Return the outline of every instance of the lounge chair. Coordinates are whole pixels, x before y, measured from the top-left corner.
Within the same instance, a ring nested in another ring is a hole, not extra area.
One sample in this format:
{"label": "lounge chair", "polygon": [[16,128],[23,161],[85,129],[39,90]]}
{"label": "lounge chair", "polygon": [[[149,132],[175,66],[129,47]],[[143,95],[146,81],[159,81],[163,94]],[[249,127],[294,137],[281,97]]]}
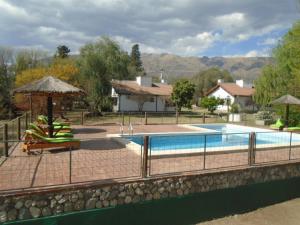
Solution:
{"label": "lounge chair", "polygon": [[289,127],[285,130],[292,132],[300,132],[300,127]]}
{"label": "lounge chair", "polygon": [[270,125],[271,130],[272,129],[276,129],[281,130],[284,126],[284,124],[281,119],[278,119],[275,124]]}
{"label": "lounge chair", "polygon": [[[70,128],[70,122],[57,122],[53,121],[53,125],[56,126],[62,126],[66,128]],[[47,117],[43,115],[39,115],[38,118],[38,122],[39,122],[43,124],[48,124],[48,119]]]}
{"label": "lounge chair", "polygon": [[75,149],[80,147],[80,141],[79,139],[69,138],[61,138],[63,137],[57,138],[51,138],[45,137],[31,130],[26,130],[25,135],[25,141],[22,147],[23,151],[28,153],[29,155],[32,149],[39,149],[43,151],[44,149],[59,148],[68,148]]}
{"label": "lounge chair", "polygon": [[[71,129],[70,125],[66,125],[55,123],[54,125],[53,123],[53,128],[54,132],[71,132]],[[38,121],[37,119],[38,124],[47,125],[48,125],[48,123],[46,119],[45,120],[45,116],[40,115],[39,117],[38,115]]]}
{"label": "lounge chair", "polygon": [[[48,136],[48,134],[47,130],[41,127],[40,126],[33,123],[30,123],[29,125],[29,129],[30,129],[43,136],[46,137]],[[73,133],[69,132],[61,132],[57,130],[55,130],[57,131],[53,133],[53,137],[55,138],[59,137],[63,137],[72,138],[74,136]]]}

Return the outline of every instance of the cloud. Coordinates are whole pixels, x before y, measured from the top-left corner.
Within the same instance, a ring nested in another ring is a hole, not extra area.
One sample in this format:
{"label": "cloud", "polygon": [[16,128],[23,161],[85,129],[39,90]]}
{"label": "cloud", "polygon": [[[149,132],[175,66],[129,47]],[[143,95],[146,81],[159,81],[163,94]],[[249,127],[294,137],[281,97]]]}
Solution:
{"label": "cloud", "polygon": [[[92,41],[103,35],[110,36],[119,41],[126,50],[130,49],[132,43],[139,43],[142,51],[152,53],[160,53],[165,52],[183,55],[202,55],[209,51],[215,54],[231,55],[230,43],[238,43],[255,37],[270,38],[266,43],[253,43],[253,50],[258,51],[259,44],[268,46],[272,37],[268,34],[284,29],[288,29],[292,24],[299,17],[295,0],[284,1],[280,0],[245,0],[241,1],[223,0],[184,0],[146,0],[142,1],[134,0],[52,0],[44,1],[36,0],[16,1],[0,0],[0,40],[2,45],[19,46],[42,46],[50,51],[54,51],[58,44],[64,44],[70,47],[72,51],[76,51],[87,42]],[[227,52],[222,52],[216,48],[218,41],[228,45]]]}
{"label": "cloud", "polygon": [[224,57],[228,57],[232,58],[237,57],[269,57],[271,54],[271,50],[268,48],[263,48],[265,49],[257,50],[251,50],[243,54],[238,54],[228,55],[224,55]]}
{"label": "cloud", "polygon": [[217,34],[213,34],[209,32],[204,32],[198,34],[194,36],[187,36],[183,38],[180,38],[176,40],[172,43],[171,47],[175,53],[185,55],[196,55],[203,52],[205,50],[212,46],[215,40],[217,40],[219,35]]}
{"label": "cloud", "polygon": [[267,38],[262,41],[257,43],[259,44],[257,45],[276,45],[278,43],[279,39],[280,38]]}

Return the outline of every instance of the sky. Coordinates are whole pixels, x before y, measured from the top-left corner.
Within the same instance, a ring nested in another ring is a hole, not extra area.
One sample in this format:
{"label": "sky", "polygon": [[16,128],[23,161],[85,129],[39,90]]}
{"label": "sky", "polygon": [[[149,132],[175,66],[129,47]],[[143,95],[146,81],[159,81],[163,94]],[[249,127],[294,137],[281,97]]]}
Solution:
{"label": "sky", "polygon": [[294,22],[300,19],[300,0],[42,0],[0,0],[0,45],[13,47],[18,49],[31,48],[54,52],[58,45],[67,45],[75,55],[84,44],[95,41],[102,36],[108,36],[117,41],[125,51],[129,52],[133,44],[138,43],[142,53],[170,53],[185,56],[225,56],[229,57],[240,56],[250,57],[257,56],[269,56],[273,47],[277,44],[280,39],[292,26]]}

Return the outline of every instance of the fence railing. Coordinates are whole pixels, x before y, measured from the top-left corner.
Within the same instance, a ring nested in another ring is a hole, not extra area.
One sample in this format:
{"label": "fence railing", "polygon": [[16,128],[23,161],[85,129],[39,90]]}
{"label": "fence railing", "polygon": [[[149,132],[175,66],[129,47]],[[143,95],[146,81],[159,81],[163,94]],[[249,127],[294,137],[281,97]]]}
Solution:
{"label": "fence railing", "polygon": [[0,125],[0,157],[2,156],[6,156],[6,158],[9,154],[9,149],[11,149],[15,144],[16,146],[16,141],[22,140],[21,139],[31,120],[31,117],[30,112],[25,112],[24,114],[12,120],[6,122]]}
{"label": "fence railing", "polygon": [[[140,125],[144,124],[144,125],[167,124],[181,124],[204,123],[213,123],[226,122],[226,116],[218,115],[211,115],[203,113],[195,112],[183,112],[179,113],[171,112],[136,112],[104,113],[100,116],[95,116],[86,112],[85,112],[82,121],[84,121],[84,124],[96,124],[100,125],[107,124],[118,124],[127,125],[131,124],[136,125]],[[77,115],[73,112],[72,114],[66,113],[66,117],[73,116],[79,118],[80,116],[78,111]],[[77,118],[77,123],[79,120]]]}
{"label": "fence railing", "polygon": [[118,179],[133,179],[142,177],[142,148],[133,150],[126,148],[121,148],[117,144],[108,148],[103,145],[107,145],[108,139],[103,138],[101,139],[90,139],[82,141],[80,150],[65,149],[46,151],[37,151],[30,155],[21,154],[18,152],[13,154],[8,157],[0,157],[0,191],[27,189],[41,187],[47,187],[92,182],[111,182]]}
{"label": "fence railing", "polygon": [[68,150],[46,151],[33,155],[13,154],[0,160],[0,191],[72,184],[91,182],[111,182],[119,179],[128,178],[136,179],[166,175],[170,176],[180,173],[205,171],[213,169],[219,169],[241,167],[249,167],[257,165],[288,161],[300,159],[300,134],[289,132],[258,132],[242,133],[216,133],[176,135],[128,136],[128,142],[131,146],[121,146],[107,138],[98,138],[82,140],[80,150]]}
{"label": "fence railing", "polygon": [[[131,124],[136,125],[146,124],[150,125],[161,124],[181,124],[204,123],[214,123],[227,122],[228,116],[225,114],[211,114],[200,112],[194,112],[184,111],[179,113],[173,112],[102,112],[101,115],[94,114],[84,110],[79,111],[72,111],[56,112],[54,117],[60,117],[62,116],[69,120],[72,124],[99,125],[109,125],[118,124],[127,125]],[[247,114],[243,113],[245,114],[241,114],[241,123],[245,125],[254,125],[254,118],[253,114]],[[32,117],[36,118],[37,114]]]}
{"label": "fence railing", "polygon": [[147,152],[147,174],[150,176],[188,172],[201,171],[210,169],[233,168],[231,167],[249,166],[300,159],[300,134],[289,132],[256,132],[244,133],[224,133],[177,135],[153,136],[147,137],[149,144],[144,146]]}

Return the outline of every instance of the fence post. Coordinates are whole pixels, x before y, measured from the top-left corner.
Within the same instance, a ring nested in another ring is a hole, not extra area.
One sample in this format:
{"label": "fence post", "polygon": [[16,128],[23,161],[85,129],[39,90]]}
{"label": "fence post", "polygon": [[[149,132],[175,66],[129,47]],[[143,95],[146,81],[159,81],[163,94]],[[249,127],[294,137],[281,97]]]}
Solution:
{"label": "fence post", "polygon": [[18,140],[21,140],[21,119],[19,116],[17,119],[17,134]]}
{"label": "fence post", "polygon": [[7,157],[8,157],[8,125],[9,124],[5,123],[3,129],[3,133],[4,149],[4,156]]}
{"label": "fence post", "polygon": [[203,113],[202,117],[202,121],[204,125],[206,121],[204,120],[206,120],[205,115],[205,113]]}
{"label": "fence post", "polygon": [[254,165],[255,161],[255,138],[256,140],[255,132],[252,132],[248,135],[250,135],[249,138],[249,147],[248,158],[248,162],[249,166],[250,166]]}
{"label": "fence post", "polygon": [[176,112],[176,124],[178,124],[178,115],[179,117],[178,113],[179,114],[177,109]]}
{"label": "fence post", "polygon": [[144,147],[143,156],[142,171],[142,178],[146,178],[147,177],[148,165],[148,152],[149,140],[149,136],[144,136]]}
{"label": "fence post", "polygon": [[145,116],[144,125],[147,125],[147,112],[145,112]]}
{"label": "fence post", "polygon": [[28,112],[26,112],[25,115],[25,128],[27,131],[28,127]]}
{"label": "fence post", "polygon": [[203,159],[203,169],[206,169],[206,145],[207,137],[208,136],[204,135],[204,144]]}
{"label": "fence post", "polygon": [[124,113],[123,111],[122,113],[122,125],[123,127],[125,123],[123,122],[125,122]]}
{"label": "fence post", "polygon": [[81,114],[81,125],[84,125],[84,111],[82,111]]}
{"label": "fence post", "polygon": [[69,182],[71,185],[72,181],[72,148],[70,148],[69,151]]}
{"label": "fence post", "polygon": [[290,132],[290,142],[289,155],[289,160],[291,160],[291,156],[292,146],[292,132]]}

